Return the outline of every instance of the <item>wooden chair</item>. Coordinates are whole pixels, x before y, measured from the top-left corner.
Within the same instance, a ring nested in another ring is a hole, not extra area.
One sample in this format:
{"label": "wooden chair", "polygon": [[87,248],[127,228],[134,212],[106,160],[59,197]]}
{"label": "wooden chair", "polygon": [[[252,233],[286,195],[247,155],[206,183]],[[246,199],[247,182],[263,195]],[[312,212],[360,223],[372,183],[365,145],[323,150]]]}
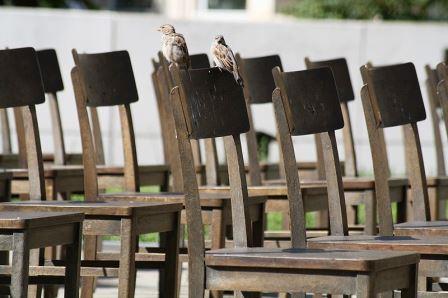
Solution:
{"label": "wooden chair", "polygon": [[[135,193],[139,190],[138,170],[135,143],[129,104],[138,99],[132,70],[127,52],[112,52],[101,54],[84,54],[80,55],[74,54],[75,60],[80,72],[81,82],[73,84],[80,90],[86,90],[86,94],[76,93],[78,105],[87,101],[87,107],[113,106],[118,104],[114,98],[119,96],[130,101],[119,105],[123,136],[123,147],[125,154],[125,193],[102,194],[101,198],[106,201],[160,202],[168,202],[183,203],[184,196],[165,194],[155,194]],[[222,230],[224,226],[230,224],[230,193],[212,194],[202,195],[201,202],[204,211],[202,216],[210,218],[207,223],[211,225],[213,236],[211,246],[215,248],[220,248],[224,246]],[[248,204],[253,212],[253,220],[259,228],[254,230],[254,236],[258,245],[262,245],[263,207],[265,198],[253,197]],[[98,98],[98,94],[102,94],[106,86],[117,86],[114,91],[118,93],[107,102],[92,102],[91,98]],[[87,118],[80,116],[80,125],[82,131],[86,130],[85,134],[89,134],[86,128],[90,126],[85,122]],[[121,85],[115,81],[113,76],[106,76],[110,73],[117,73],[118,66],[120,75]],[[119,255],[97,253],[98,258],[117,258]],[[139,254],[139,260],[153,259],[151,254]],[[93,143],[88,145],[87,139],[83,139],[83,146],[94,147]],[[166,287],[172,286],[172,282],[169,278],[164,283]],[[186,261],[188,255],[184,250],[181,261]],[[90,184],[88,189],[98,191],[96,185]],[[89,76],[92,73],[99,73],[102,77]],[[165,237],[162,242],[173,242]],[[97,66],[97,59],[103,63]],[[79,115],[83,115],[86,111],[82,110]],[[103,68],[100,73],[99,66]],[[185,223],[184,218],[180,222]]]}
{"label": "wooden chair", "polygon": [[[201,202],[205,197],[216,196],[223,196],[223,198],[229,198],[229,187],[221,185],[228,181],[228,173],[225,165],[219,165],[216,148],[216,144],[214,139],[205,139],[203,142],[205,146],[205,173],[198,171],[198,165],[200,152],[198,144],[203,140],[192,140],[192,143],[195,160],[196,171],[207,178],[205,180],[199,179],[198,181],[202,184],[199,189],[201,196]],[[177,165],[172,171],[174,183],[178,190],[183,189],[183,176],[180,170],[180,154],[175,146],[177,141],[176,136],[172,113],[172,105],[168,100],[168,93],[165,82],[167,77],[164,69],[162,67],[157,71],[158,85],[159,89],[162,90],[161,95],[163,107],[167,112],[165,125],[170,126],[169,129],[171,137],[171,155],[177,157],[176,161]],[[306,203],[306,211],[316,211],[323,206],[327,206],[327,200],[326,185],[320,181],[319,183],[310,183],[304,186],[302,190]],[[220,215],[221,210],[214,210],[210,219],[212,227],[212,248],[221,248],[225,243],[224,225],[226,228],[228,239],[231,239],[231,226],[230,217],[226,218]],[[257,197],[264,197],[272,201],[286,200],[287,196],[287,189],[285,185],[257,185],[249,187],[250,202]],[[196,69],[205,68],[208,63],[208,59],[206,54],[199,54],[190,56],[191,60],[192,69]],[[278,241],[278,232],[275,233],[274,241],[265,242],[265,245],[273,245],[277,246],[285,244]],[[223,215],[229,216],[230,212],[224,212]],[[257,179],[261,182],[261,176]],[[255,230],[253,234],[259,234]],[[269,233],[264,235],[272,236]],[[162,61],[164,57],[159,57]],[[258,223],[263,224],[260,220]],[[310,232],[309,236],[313,236]]]}
{"label": "wooden chair", "polygon": [[[346,197],[347,213],[350,222],[357,223],[358,213],[358,205],[363,204],[366,206],[365,211],[365,233],[372,235],[377,234],[375,187],[375,179],[367,177],[359,177],[358,172],[355,147],[348,104],[355,99],[347,63],[346,58],[339,58],[330,60],[312,61],[308,58],[305,58],[305,63],[308,69],[323,67],[328,67],[332,70],[338,90],[345,126],[342,130],[345,158],[345,174],[342,181],[348,185],[344,187]],[[402,222],[406,221],[406,209],[407,205],[406,196],[406,190],[408,187],[408,183],[407,179],[399,178],[391,178],[389,181],[390,190],[392,202],[397,203],[397,222]],[[324,166],[322,150],[322,146],[319,137],[315,137],[317,152],[319,173],[321,173]]]}
{"label": "wooden chair", "polygon": [[[79,213],[44,213],[35,211],[33,212],[0,212],[1,239],[0,251],[12,251],[12,266],[0,265],[0,284],[10,284],[8,292],[13,297],[28,297],[28,284],[65,284],[65,297],[78,297],[79,267],[81,244],[80,240],[84,215]],[[35,49],[30,48],[6,50],[0,50],[0,108],[4,109],[14,107],[26,118],[25,132],[30,138],[35,128],[29,122],[35,120],[35,105],[43,102],[45,98]],[[49,247],[55,245],[65,245],[67,250],[67,256],[63,266],[56,269],[65,271],[66,279],[57,278],[50,268],[43,265],[39,260],[39,254],[36,250],[29,252],[33,249]],[[40,148],[31,138],[27,142],[29,157],[28,166],[30,174],[30,196],[37,199],[45,199],[45,191],[43,181],[36,175],[39,170],[42,176],[42,165],[38,168],[37,161],[32,154],[31,147]],[[13,178],[9,173],[1,172],[1,185],[2,201],[7,201],[10,196],[10,189],[8,179]],[[34,288],[30,294],[35,295],[36,288]]]}
{"label": "wooden chair", "polygon": [[[332,236],[310,239],[309,247],[316,248],[376,250],[412,251],[421,254],[421,259],[419,267],[419,291],[425,292],[427,288],[426,277],[441,277],[448,276],[448,272],[445,268],[448,264],[447,246],[448,242],[448,223],[439,221],[429,222],[428,194],[417,126],[417,122],[425,119],[426,115],[415,69],[412,63],[406,63],[397,65],[378,67],[371,67],[363,66],[361,70],[365,84],[362,88],[361,94],[371,147],[375,180],[379,218],[379,236],[347,236],[346,231],[332,230]],[[385,145],[382,138],[382,127],[403,126],[406,143],[406,157],[409,168],[409,180],[414,201],[413,210],[415,221],[393,225],[388,181],[389,170],[386,158]],[[343,206],[338,202],[332,209],[330,223],[337,228],[338,216],[345,216]],[[425,293],[427,298],[432,293]]]}
{"label": "wooden chair", "polygon": [[[130,116],[129,104],[137,100],[136,91],[129,96],[124,96],[128,88],[135,88],[134,78],[122,74],[131,67],[127,51],[109,54],[78,55],[74,52],[75,61],[77,65],[72,72],[73,81],[80,125],[83,150],[85,202],[65,201],[51,201],[43,202],[45,195],[43,191],[43,166],[36,117],[34,108],[23,114],[26,131],[28,165],[30,169],[31,185],[39,185],[40,189],[30,192],[31,201],[0,204],[0,210],[7,211],[47,212],[52,211],[74,211],[84,213],[86,217],[83,233],[85,241],[84,246],[84,258],[81,264],[82,290],[82,297],[93,297],[93,277],[103,276],[119,278],[118,297],[134,297],[136,265],[142,268],[163,267],[166,280],[170,281],[162,292],[168,297],[177,297],[177,280],[179,225],[183,194],[144,194],[132,192],[131,187],[135,191],[137,187],[133,183],[138,176],[135,151],[125,151],[125,177],[128,202],[105,202],[98,192],[96,165],[96,156],[86,106],[119,105],[125,143],[133,137],[132,120]],[[168,233],[163,256],[155,255],[150,263],[147,257],[144,262],[139,262],[137,251],[138,235],[148,233]],[[120,253],[108,255],[97,251],[97,236],[116,235],[121,237]],[[179,203],[146,203],[132,202],[132,196],[154,197],[160,201],[173,200]],[[47,260],[51,264],[59,264],[59,260]],[[54,274],[65,275],[63,271],[58,271]],[[19,91],[15,97],[22,98]],[[94,77],[83,77],[86,73]],[[112,194],[103,195],[110,198]]]}
{"label": "wooden chair", "polygon": [[[57,92],[63,90],[63,85],[61,73],[56,53],[53,49],[38,51],[38,56],[45,88],[45,91],[49,96],[52,121],[54,148],[54,164],[82,164],[81,154],[66,154],[65,150],[62,125],[60,119],[60,114],[57,95]],[[100,186],[105,189],[124,185],[123,179],[124,179],[123,167],[105,165],[104,153],[101,129],[98,113],[94,107],[89,108],[94,137],[97,150],[97,157],[98,163],[103,166],[98,168]],[[166,165],[140,166],[139,171],[140,179],[143,185],[159,185],[162,190],[166,189],[168,180],[169,170]]]}
{"label": "wooden chair", "polygon": [[[212,290],[224,290],[265,292],[302,292],[348,294],[358,294],[358,297],[372,297],[379,292],[392,289],[407,289],[402,293],[406,297],[415,297],[415,273],[417,269],[418,256],[413,254],[390,252],[359,252],[312,250],[306,249],[305,227],[303,205],[295,158],[286,170],[294,174],[296,179],[288,179],[288,196],[290,201],[293,249],[249,248],[253,243],[250,234],[252,225],[247,206],[248,194],[241,148],[240,135],[250,130],[243,92],[229,72],[223,72],[217,68],[193,70],[180,70],[177,66],[172,66],[176,87],[172,89],[171,94],[174,110],[185,190],[190,255],[189,262],[189,297],[203,297],[205,288]],[[204,256],[204,239],[201,216],[200,201],[190,140],[224,137],[232,198],[234,248],[208,251]],[[337,94],[330,71],[312,70],[303,73],[305,77],[315,82],[316,77],[309,73],[319,73],[318,78],[330,83],[330,91],[332,95],[328,100],[337,103]],[[338,121],[330,130],[342,127],[342,116]],[[398,276],[392,283],[383,282],[391,276]],[[284,74],[285,78],[296,80],[293,74]],[[339,105],[333,104],[334,114],[340,110]],[[277,107],[281,107],[281,99],[276,96]],[[242,296],[249,297],[249,293],[243,291]],[[286,122],[284,118],[281,124],[286,129]],[[288,145],[292,150],[290,138]],[[315,93],[320,91],[314,87]],[[324,102],[330,108],[330,103]]]}
{"label": "wooden chair", "polygon": [[[7,110],[3,108],[0,116],[2,123],[2,139],[5,145],[1,159],[1,165],[6,168],[11,169],[14,178],[12,184],[12,193],[26,197],[29,191],[28,176],[26,169],[26,142],[24,134],[24,127],[22,114],[19,108],[13,108],[17,132],[18,154],[11,153],[11,143]],[[62,163],[62,156],[58,153],[58,160],[56,164],[46,164],[44,171],[48,199],[56,199],[58,194],[65,196],[69,196],[70,192],[83,190],[83,185],[82,167],[69,167]],[[60,77],[50,75],[50,70],[55,70],[55,66],[59,70],[58,66],[53,63],[47,64],[54,58],[56,59],[55,53],[44,51],[40,56],[38,53],[38,58],[43,59],[40,62],[40,68],[42,72],[42,76],[44,91],[49,94],[52,108],[54,107],[53,102],[55,92],[63,87],[59,72]],[[53,160],[53,155],[45,157],[47,161]]]}

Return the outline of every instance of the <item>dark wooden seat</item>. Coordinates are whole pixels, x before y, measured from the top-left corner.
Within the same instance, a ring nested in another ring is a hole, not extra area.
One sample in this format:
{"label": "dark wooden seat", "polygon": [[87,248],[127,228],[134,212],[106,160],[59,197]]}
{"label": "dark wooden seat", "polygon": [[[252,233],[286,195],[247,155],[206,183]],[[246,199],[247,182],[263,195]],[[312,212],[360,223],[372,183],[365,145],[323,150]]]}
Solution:
{"label": "dark wooden seat", "polygon": [[252,267],[257,263],[257,267],[281,269],[321,269],[326,270],[331,269],[345,271],[380,271],[390,269],[407,263],[409,265],[415,264],[416,260],[416,255],[411,254],[404,257],[402,253],[390,252],[385,255],[382,251],[362,251],[353,255],[353,251],[341,250],[326,250],[301,248],[279,249],[257,248],[237,248],[233,249],[207,250],[205,260],[207,266],[216,267],[222,266],[245,267]]}
{"label": "dark wooden seat", "polygon": [[[428,191],[417,126],[417,122],[426,118],[422,97],[415,69],[412,63],[378,67],[371,67],[363,66],[361,70],[363,78],[365,84],[361,92],[363,104],[370,140],[376,185],[380,237],[369,237],[347,236],[346,233],[326,237],[310,239],[309,247],[315,248],[350,249],[364,249],[413,251],[423,254],[419,267],[419,292],[425,292],[425,296],[432,296],[427,291],[427,277],[448,277],[448,271],[444,269],[448,263],[446,246],[448,242],[446,231],[448,224],[443,222],[429,223],[429,217]],[[410,186],[410,190],[413,200],[413,216],[415,223],[393,225],[388,182],[389,172],[382,129],[394,126],[402,126],[406,143],[406,160]]]}
{"label": "dark wooden seat", "polygon": [[[248,194],[241,147],[240,134],[245,133],[249,130],[249,121],[245,108],[246,104],[242,91],[230,73],[221,71],[217,68],[193,70],[180,70],[175,66],[171,67],[176,86],[171,93],[175,119],[186,198],[187,222],[190,254],[189,263],[189,297],[203,297],[205,287],[211,290],[298,292],[346,294],[356,294],[360,297],[375,297],[376,293],[394,289],[405,289],[401,294],[407,297],[415,297],[415,280],[418,255],[394,252],[377,254],[373,256],[363,252],[342,253],[325,251],[317,257],[317,250],[311,251],[306,250],[305,218],[296,162],[291,156],[285,162],[287,174],[293,174],[295,178],[288,179],[288,197],[290,204],[292,243],[293,249],[283,252],[277,249],[247,248],[255,245],[250,236],[252,225],[247,206]],[[234,249],[223,249],[206,252],[204,261],[204,249],[202,229],[202,223],[200,213],[200,198],[195,173],[193,156],[190,139],[216,138],[224,137],[229,176],[232,210]],[[333,101],[333,105],[325,101],[325,109],[334,114],[340,111],[336,89],[330,71],[325,69],[325,76],[319,75],[319,81],[323,80],[332,87],[332,97],[325,98]],[[334,268],[338,257],[355,260],[359,265],[356,270],[342,270]],[[380,269],[380,259],[392,266],[380,273],[372,269],[362,272],[358,270],[360,266],[375,262]],[[342,117],[335,123],[331,123],[329,127],[338,128],[342,126]],[[278,114],[281,98],[275,96],[274,102]],[[279,125],[286,129],[286,118]],[[383,282],[396,274],[400,277]],[[316,70],[304,72],[305,77]],[[312,75],[308,78],[313,81],[318,78]],[[281,137],[281,146],[285,148],[285,142]],[[289,73],[280,74],[289,79]],[[292,150],[292,141],[286,145]],[[318,92],[316,84],[312,92]],[[287,267],[288,260],[293,266]],[[251,294],[243,292],[243,297]],[[319,269],[312,268],[314,263]]]}
{"label": "dark wooden seat", "polygon": [[[327,236],[315,238],[309,240],[309,247],[315,249],[340,249],[363,250],[370,250],[399,251],[404,251],[413,252],[426,255],[432,255],[432,258],[436,259],[436,255],[446,256],[448,252],[447,245],[448,238],[439,236],[435,237],[424,237],[404,236],[384,236],[362,235],[356,235],[354,236]],[[420,262],[425,263],[425,258]],[[417,225],[421,227],[423,225]]]}
{"label": "dark wooden seat", "polygon": [[[30,189],[30,202],[4,203],[0,207],[10,211],[35,211],[39,210],[56,211],[77,210],[87,215],[83,231],[84,239],[84,258],[82,264],[82,297],[89,297],[93,295],[93,277],[118,275],[119,279],[118,293],[120,297],[134,297],[137,242],[138,235],[153,232],[166,233],[168,239],[164,248],[165,262],[152,262],[157,268],[164,267],[164,276],[173,283],[162,290],[169,297],[176,297],[179,230],[180,213],[183,205],[179,203],[98,202],[98,189],[96,167],[96,154],[94,150],[90,127],[88,122],[86,105],[93,101],[97,105],[120,104],[123,110],[129,109],[129,103],[135,101],[137,97],[122,97],[113,92],[126,90],[130,86],[135,86],[132,76],[124,77],[124,71],[120,72],[119,84],[113,81],[117,69],[129,69],[131,65],[127,52],[121,52],[87,55],[78,55],[74,50],[74,57],[77,65],[72,72],[78,114],[80,121],[83,150],[85,202],[63,201],[45,201],[43,165],[36,117],[34,105],[21,107],[24,121],[28,170],[31,188]],[[106,263],[96,260],[97,253],[97,236],[116,235],[121,237],[120,255],[112,262]],[[125,164],[129,164],[124,173],[128,188],[137,189],[130,175],[137,177],[136,172],[130,172],[128,168],[137,169],[136,161],[126,153]],[[43,90],[39,90],[35,85],[41,86],[40,74],[36,72],[34,81],[29,79],[21,84],[35,88],[37,94],[41,95],[33,104],[41,103],[43,97]],[[87,84],[81,73],[93,74],[97,76]],[[3,108],[17,106],[20,101],[3,102]],[[107,89],[91,94],[91,86],[96,85]],[[123,120],[132,126],[130,114],[123,115]],[[21,98],[19,91],[12,99]],[[87,103],[85,91],[89,91]],[[64,275],[64,272],[57,271],[56,273]],[[36,59],[33,64],[38,65]],[[47,262],[54,262],[50,258]],[[112,76],[112,81],[107,80]]]}

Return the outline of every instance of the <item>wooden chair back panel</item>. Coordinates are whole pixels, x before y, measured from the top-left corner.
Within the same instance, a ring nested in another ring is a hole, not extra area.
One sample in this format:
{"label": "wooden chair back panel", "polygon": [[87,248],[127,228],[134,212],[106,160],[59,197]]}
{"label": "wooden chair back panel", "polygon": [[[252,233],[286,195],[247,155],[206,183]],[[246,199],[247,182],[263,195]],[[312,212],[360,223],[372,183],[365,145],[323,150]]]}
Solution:
{"label": "wooden chair back panel", "polygon": [[281,72],[279,68],[273,70],[276,86],[287,94],[282,94],[290,131],[291,135],[302,135],[326,132],[342,128],[344,124],[335,83],[331,70],[328,67],[303,71],[289,72]]}
{"label": "wooden chair back panel", "polygon": [[282,64],[279,55],[268,56],[242,59],[237,53],[236,60],[241,69],[243,78],[248,90],[248,102],[251,104],[259,104],[272,102],[272,93],[275,88],[275,83],[272,74],[272,69],[279,66],[282,70]]}
{"label": "wooden chair back panel", "polygon": [[332,70],[338,91],[339,97],[340,102],[345,102],[354,100],[354,94],[348,67],[347,62],[345,58],[340,58],[336,59],[317,61],[310,61],[309,59],[305,59],[305,62],[308,69],[313,69],[317,68],[328,67]]}
{"label": "wooden chair back panel", "polygon": [[10,49],[0,51],[0,104],[1,108],[14,108],[14,112],[20,117],[21,128],[23,129],[24,141],[23,145],[25,148],[22,153],[26,155],[26,159],[28,167],[29,185],[29,194],[31,200],[46,200],[45,182],[44,177],[42,156],[39,132],[35,108],[35,105],[44,102],[45,98],[41,75],[36,53],[33,48],[22,48],[18,49]]}
{"label": "wooden chair back panel", "polygon": [[[72,83],[80,84],[75,92],[76,99],[78,103],[78,116],[81,128],[90,131],[83,134],[88,136],[81,139],[84,143],[91,142],[93,143],[83,145],[83,159],[93,159],[88,162],[84,161],[85,168],[98,164],[103,164],[104,153],[102,149],[102,141],[99,133],[100,131],[97,107],[110,106],[118,106],[120,118],[122,137],[122,141],[124,152],[124,187],[126,191],[133,192],[139,191],[139,179],[134,130],[130,108],[130,103],[137,101],[138,97],[132,68],[129,55],[127,51],[110,52],[97,54],[77,54],[76,50],[73,50],[73,56],[75,61],[76,67],[72,74],[76,76]],[[92,199],[97,191],[97,181],[86,180],[85,175],[85,189],[91,189],[90,196]],[[93,138],[89,121],[87,116],[87,108],[89,106],[93,132]],[[91,153],[84,154],[84,149],[91,150],[92,146],[94,149],[94,158]],[[93,173],[95,169],[87,169]]]}
{"label": "wooden chair back panel", "polygon": [[63,90],[64,88],[61,72],[56,52],[54,49],[46,49],[37,51],[37,55],[40,67],[43,83],[45,93],[56,93]]}
{"label": "wooden chair back panel", "polygon": [[198,54],[190,55],[190,65],[191,69],[197,69],[206,68],[210,68],[210,62],[207,54],[203,53]]}
{"label": "wooden chair back panel", "polygon": [[[273,98],[279,132],[280,143],[284,160],[290,210],[291,221],[303,224],[304,211],[296,163],[291,139],[291,135],[303,135],[319,133],[319,137],[322,144],[322,151],[328,190],[328,200],[330,219],[331,235],[347,235],[348,231],[344,192],[342,185],[342,178],[334,132],[344,126],[338,93],[331,70],[327,67],[293,72],[283,72],[278,68],[273,69],[273,73],[277,87],[273,94]],[[289,131],[285,130],[288,125]]]}
{"label": "wooden chair back panel", "polygon": [[45,100],[39,66],[37,59],[36,51],[32,48],[21,48],[17,49],[0,50],[0,108],[9,108],[40,104],[44,102]]}
{"label": "wooden chair back panel", "polygon": [[214,138],[218,137],[241,134],[250,130],[243,93],[241,88],[236,88],[237,84],[232,74],[226,71],[223,71],[218,68],[210,68],[208,69],[174,71],[174,78],[177,86],[182,86],[184,95],[180,98],[189,102],[182,102],[187,123],[188,130],[191,138],[196,139]]}
{"label": "wooden chair back panel", "polygon": [[366,77],[373,103],[377,125],[383,127],[389,127],[413,123],[426,119],[426,114],[415,68],[412,63],[406,63],[404,64],[392,65],[379,67],[365,68],[366,72]]}
{"label": "wooden chair back panel", "polygon": [[128,51],[121,51],[93,54],[77,54],[75,50],[73,54],[76,66],[78,65],[82,81],[87,82],[84,86],[87,100],[86,104],[91,107],[110,106],[128,104],[138,101],[138,94],[132,67]]}

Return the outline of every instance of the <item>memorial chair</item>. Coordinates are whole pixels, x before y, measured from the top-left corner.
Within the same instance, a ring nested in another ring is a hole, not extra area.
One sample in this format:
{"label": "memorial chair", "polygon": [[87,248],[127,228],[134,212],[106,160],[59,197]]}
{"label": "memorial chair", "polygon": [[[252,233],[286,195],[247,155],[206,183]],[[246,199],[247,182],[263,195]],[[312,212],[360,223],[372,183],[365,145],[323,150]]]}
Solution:
{"label": "memorial chair", "polygon": [[[136,87],[132,77],[124,77],[120,71],[131,67],[127,52],[108,54],[78,55],[74,52],[76,67],[71,71],[81,131],[83,153],[85,201],[45,201],[45,194],[43,190],[43,167],[37,123],[34,107],[28,113],[24,113],[24,127],[31,133],[33,138],[26,138],[27,144],[28,166],[35,171],[29,174],[33,179],[30,184],[42,186],[37,190],[30,192],[30,202],[15,202],[0,204],[0,211],[19,212],[52,212],[57,211],[64,212],[71,211],[84,213],[86,218],[83,229],[84,241],[84,252],[81,264],[82,297],[93,297],[93,277],[119,277],[118,297],[134,297],[136,266],[140,268],[163,268],[165,277],[170,283],[161,291],[168,297],[177,297],[177,277],[179,230],[180,213],[182,208],[183,195],[162,193],[152,194],[135,194],[141,196],[154,197],[160,200],[177,200],[177,203],[142,203],[129,201],[125,202],[107,202],[102,199],[103,194],[99,194],[96,167],[96,156],[86,106],[104,106],[119,105],[120,113],[123,126],[123,136],[126,140],[133,132],[129,104],[137,100],[136,93],[125,96],[124,90]],[[163,250],[150,261],[139,262],[137,243],[139,235],[148,233],[167,233],[167,241]],[[97,251],[97,237],[110,235],[120,236],[120,253],[108,257]],[[134,152],[125,151],[125,179],[127,187],[134,187],[131,180],[139,176]],[[80,73],[93,76],[87,85],[86,80]],[[47,260],[47,263],[58,265],[61,260]],[[132,197],[134,193],[128,190],[127,197]],[[57,272],[63,277],[64,272]],[[106,194],[110,198],[114,194]],[[18,92],[17,99],[22,95]]]}
{"label": "memorial chair", "polygon": [[[416,254],[389,252],[362,252],[311,250],[306,249],[304,213],[295,158],[288,168],[296,177],[288,181],[288,197],[291,203],[292,249],[249,248],[253,244],[250,235],[252,226],[247,206],[248,194],[240,139],[240,135],[247,132],[250,128],[243,93],[230,73],[221,71],[217,68],[193,70],[181,70],[173,64],[172,69],[176,85],[171,92],[178,138],[178,143],[184,180],[190,252],[189,265],[189,297],[202,297],[205,289],[262,292],[301,292],[347,294],[356,294],[360,297],[374,297],[376,293],[393,289],[405,289],[401,294],[405,297],[415,297],[415,280],[418,258]],[[190,140],[224,137],[232,201],[232,213],[234,248],[214,250],[204,253],[204,238],[200,213],[200,199],[194,164],[194,160]],[[332,96],[325,98],[335,103],[327,105],[335,108],[333,114],[340,112],[336,90],[331,73],[327,68],[323,74],[321,70],[313,70],[303,73],[306,79],[316,82],[315,72],[319,73],[318,78],[324,80],[329,87],[324,92],[331,92]],[[344,125],[341,116],[327,128],[332,131]],[[298,79],[295,73],[287,73],[288,78]],[[242,292],[242,296],[249,297],[250,293]],[[391,282],[390,276],[398,277]],[[321,92],[316,87],[314,92]]]}
{"label": "memorial chair", "polygon": [[[332,232],[332,236],[310,239],[309,246],[313,248],[400,251],[407,251],[421,253],[421,258],[419,269],[419,284],[418,289],[428,296],[433,295],[428,292],[427,277],[448,277],[448,272],[444,269],[448,263],[446,247],[448,243],[448,222],[436,221],[429,221],[428,192],[417,126],[417,122],[424,120],[426,116],[421,93],[415,69],[412,63],[401,64],[379,67],[369,67],[365,66],[361,68],[364,84],[361,90],[361,95],[368,131],[373,163],[379,220],[379,236],[350,236],[343,230]],[[389,187],[389,168],[387,162],[385,144],[382,139],[383,133],[381,129],[395,126],[402,126],[406,143],[406,159],[408,163],[410,188],[414,202],[413,207],[414,221],[393,225]],[[334,216],[345,215],[344,209],[339,200],[333,209]],[[337,221],[330,221],[331,224],[337,225]]]}

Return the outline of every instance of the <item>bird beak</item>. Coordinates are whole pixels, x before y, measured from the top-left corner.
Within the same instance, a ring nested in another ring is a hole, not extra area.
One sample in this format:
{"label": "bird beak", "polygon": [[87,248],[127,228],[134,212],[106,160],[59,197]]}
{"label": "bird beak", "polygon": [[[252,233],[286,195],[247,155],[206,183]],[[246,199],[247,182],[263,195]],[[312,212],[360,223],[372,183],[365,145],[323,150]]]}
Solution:
{"label": "bird beak", "polygon": [[158,30],[156,31],[161,32],[162,28],[160,27],[156,29]]}

